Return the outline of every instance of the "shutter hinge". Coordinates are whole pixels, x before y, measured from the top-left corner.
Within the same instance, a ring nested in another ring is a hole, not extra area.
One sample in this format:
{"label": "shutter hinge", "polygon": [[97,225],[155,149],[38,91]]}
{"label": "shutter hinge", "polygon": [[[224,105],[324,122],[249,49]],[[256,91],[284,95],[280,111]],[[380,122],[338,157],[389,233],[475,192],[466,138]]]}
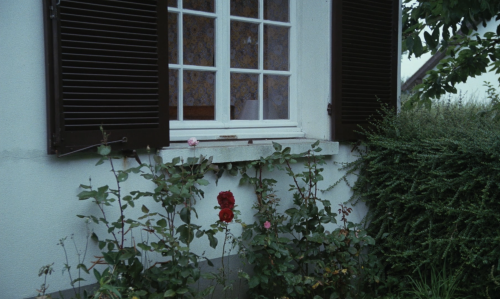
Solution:
{"label": "shutter hinge", "polygon": [[51,12],[50,15],[50,19],[52,19],[56,18],[56,6],[59,6],[61,1],[62,0],[56,0],[58,1],[54,4],[56,5],[51,5],[50,8]]}
{"label": "shutter hinge", "polygon": [[332,114],[332,105],[330,102],[327,107],[327,112],[330,117]]}

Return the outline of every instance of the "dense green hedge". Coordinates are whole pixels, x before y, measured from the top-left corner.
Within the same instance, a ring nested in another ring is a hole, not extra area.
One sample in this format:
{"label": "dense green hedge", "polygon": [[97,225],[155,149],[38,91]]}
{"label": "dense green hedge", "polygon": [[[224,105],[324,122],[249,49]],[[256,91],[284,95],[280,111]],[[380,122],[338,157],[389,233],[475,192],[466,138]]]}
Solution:
{"label": "dense green hedge", "polygon": [[500,125],[493,121],[490,113],[481,113],[482,107],[471,105],[465,106],[447,104],[428,110],[413,110],[390,116],[375,124],[371,131],[365,131],[366,139],[360,159],[347,167],[360,175],[354,187],[354,200],[365,200],[369,207],[369,234],[376,237],[377,245],[375,249],[383,265],[386,284],[392,280],[399,282],[406,275],[418,275],[417,270],[428,273],[432,266],[439,268],[445,264],[457,273],[461,269],[460,288],[476,298],[500,298],[500,289],[495,283],[500,273]]}

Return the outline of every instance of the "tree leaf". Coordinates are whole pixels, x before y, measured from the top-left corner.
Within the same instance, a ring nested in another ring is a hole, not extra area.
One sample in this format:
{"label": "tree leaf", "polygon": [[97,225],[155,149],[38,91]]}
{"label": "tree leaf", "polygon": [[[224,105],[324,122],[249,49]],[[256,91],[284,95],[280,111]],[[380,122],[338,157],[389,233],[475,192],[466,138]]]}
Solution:
{"label": "tree leaf", "polygon": [[423,48],[421,40],[419,36],[415,36],[414,41],[413,49],[413,53],[414,53],[416,57],[420,57],[423,53]]}

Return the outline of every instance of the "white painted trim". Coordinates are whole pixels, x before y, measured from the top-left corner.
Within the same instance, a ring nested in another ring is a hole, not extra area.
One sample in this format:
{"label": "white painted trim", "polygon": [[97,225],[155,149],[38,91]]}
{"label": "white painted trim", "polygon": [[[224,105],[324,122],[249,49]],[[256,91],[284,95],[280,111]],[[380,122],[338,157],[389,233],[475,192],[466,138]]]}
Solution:
{"label": "white painted trim", "polygon": [[[205,140],[250,139],[257,139],[268,138],[272,139],[281,138],[304,138],[305,134],[300,128],[293,127],[289,128],[281,128],[278,130],[266,128],[247,128],[235,130],[221,129],[206,130],[202,129],[170,130],[170,140],[174,142],[179,141],[185,142],[190,137],[195,137],[199,140]],[[229,137],[223,137],[225,136],[231,136]]]}
{"label": "white painted trim", "polygon": [[[201,142],[196,148],[188,146],[187,142],[177,143],[173,143],[168,147],[162,149],[158,152],[164,162],[170,162],[173,158],[180,157],[185,161],[190,157],[202,155],[206,157],[213,157],[213,163],[221,163],[247,161],[257,160],[261,157],[266,157],[274,153],[274,149],[272,144],[272,140],[254,140],[252,145],[245,141],[223,141]],[[305,152],[311,149],[311,145],[317,140],[309,139],[283,139],[274,141],[285,147],[291,147],[291,154],[297,154]],[[330,156],[339,153],[339,143],[330,141],[320,141],[320,146],[323,150],[318,154]]]}
{"label": "white painted trim", "polygon": [[[298,44],[296,40],[298,23],[296,4],[296,0],[289,0],[289,22],[281,22],[264,20],[263,0],[259,0],[259,18],[248,18],[230,15],[230,1],[215,1],[215,13],[210,13],[184,9],[181,7],[182,1],[178,1],[179,6],[175,8],[168,7],[168,11],[178,15],[178,29],[179,61],[175,64],[169,64],[169,68],[178,70],[178,120],[170,121],[171,141],[184,140],[192,136],[207,140],[213,139],[218,140],[220,135],[234,135],[244,139],[251,138],[282,138],[305,137],[300,127],[298,112],[297,79],[298,52],[296,48]],[[216,73],[215,80],[215,121],[183,121],[183,76],[184,70],[212,71]],[[202,16],[213,18],[215,23],[215,66],[207,66],[185,65],[183,59],[183,14]],[[231,72],[242,73],[250,73],[259,74],[259,120],[230,120],[230,76]],[[230,68],[230,28],[232,20],[248,22],[259,24],[259,61],[257,69]],[[263,120],[263,75],[280,75],[289,77],[289,119],[269,120]],[[289,28],[289,71],[264,70],[263,60],[264,50],[264,25],[279,26]],[[229,133],[223,129],[230,129],[234,132]],[[246,129],[252,129],[251,133]]]}

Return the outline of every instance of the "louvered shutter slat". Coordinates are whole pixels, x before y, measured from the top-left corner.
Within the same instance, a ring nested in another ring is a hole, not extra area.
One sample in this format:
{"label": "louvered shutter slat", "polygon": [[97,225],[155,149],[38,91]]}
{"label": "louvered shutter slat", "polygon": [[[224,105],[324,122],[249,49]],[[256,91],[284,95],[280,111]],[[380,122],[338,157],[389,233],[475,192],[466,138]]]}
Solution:
{"label": "louvered shutter slat", "polygon": [[[57,19],[52,21],[55,57],[55,92],[54,114],[58,115],[59,130],[54,127],[55,134],[60,131],[59,140],[52,140],[59,153],[73,150],[99,142],[100,125],[116,139],[126,138],[130,143],[121,147],[168,146],[168,91],[167,32],[167,8],[162,1],[150,0],[125,1],[107,0],[93,1],[61,0],[57,8]],[[53,4],[51,0],[45,0],[49,5]]]}
{"label": "louvered shutter slat", "polygon": [[367,125],[371,115],[377,117],[382,102],[393,106],[397,106],[397,92],[398,32],[399,0],[333,0],[332,41],[332,87],[333,125],[332,132],[334,140],[357,140],[360,136],[354,131],[359,131],[358,125]]}

